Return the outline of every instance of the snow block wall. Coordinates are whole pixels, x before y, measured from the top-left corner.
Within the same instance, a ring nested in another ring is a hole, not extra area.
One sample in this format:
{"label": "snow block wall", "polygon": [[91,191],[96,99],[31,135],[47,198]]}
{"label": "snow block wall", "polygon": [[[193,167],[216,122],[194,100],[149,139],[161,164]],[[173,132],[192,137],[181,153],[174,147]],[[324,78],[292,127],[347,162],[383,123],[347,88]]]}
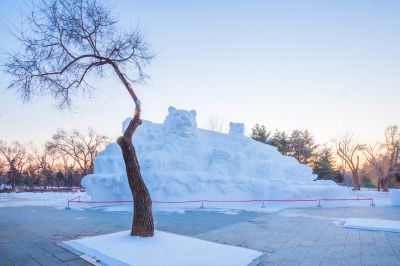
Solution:
{"label": "snow block wall", "polygon": [[[301,164],[294,158],[280,154],[275,147],[258,142],[244,135],[244,125],[240,123],[230,123],[230,129],[228,134],[201,129],[197,127],[195,111],[179,110],[171,106],[163,124],[158,124],[146,121],[139,127],[133,137],[133,141],[141,168],[141,172],[151,194],[153,200],[164,201],[199,199],[228,199],[232,200],[249,199],[290,199],[328,197],[333,195],[338,196],[339,188],[333,181],[312,181],[317,177],[312,174],[311,168]],[[82,183],[93,200],[131,200],[131,196],[125,171],[125,167],[120,148],[117,143],[112,143],[100,152],[94,162],[94,173],[83,178]],[[128,118],[123,124],[123,131],[129,123]]]}

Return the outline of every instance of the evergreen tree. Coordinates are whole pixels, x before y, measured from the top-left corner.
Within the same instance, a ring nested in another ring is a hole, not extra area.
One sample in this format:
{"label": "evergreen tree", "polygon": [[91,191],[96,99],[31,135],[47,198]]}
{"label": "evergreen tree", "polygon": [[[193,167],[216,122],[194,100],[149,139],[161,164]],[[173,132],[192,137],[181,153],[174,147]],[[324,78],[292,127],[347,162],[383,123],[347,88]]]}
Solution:
{"label": "evergreen tree", "polygon": [[289,150],[288,155],[295,157],[299,162],[303,164],[312,165],[314,158],[315,160],[316,150],[319,146],[316,144],[312,135],[308,130],[300,131],[302,130],[294,130],[291,135],[289,139]]}
{"label": "evergreen tree", "polygon": [[255,124],[252,129],[252,133],[251,137],[255,140],[263,143],[267,143],[269,137],[271,133],[270,131],[267,131],[266,127],[263,125]]}
{"label": "evergreen tree", "polygon": [[335,169],[335,161],[333,157],[333,155],[330,149],[325,147],[319,154],[317,158],[314,163],[313,172],[313,174],[315,174],[319,177],[316,179],[321,179],[334,180],[339,181],[338,178],[338,174],[336,170]]}
{"label": "evergreen tree", "polygon": [[268,144],[277,147],[279,152],[284,155],[288,155],[289,149],[290,149],[289,144],[289,137],[286,133],[285,131],[280,131],[276,130],[271,138],[269,139]]}

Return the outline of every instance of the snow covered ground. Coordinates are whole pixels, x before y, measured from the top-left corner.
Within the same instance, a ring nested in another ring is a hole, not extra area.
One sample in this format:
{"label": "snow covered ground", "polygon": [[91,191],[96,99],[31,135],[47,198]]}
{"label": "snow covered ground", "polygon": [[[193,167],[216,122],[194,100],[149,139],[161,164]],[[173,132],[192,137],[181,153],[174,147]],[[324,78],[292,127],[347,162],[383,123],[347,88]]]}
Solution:
{"label": "snow covered ground", "polygon": [[356,218],[351,218],[346,220],[344,227],[348,228],[357,229],[368,230],[379,231],[394,232],[399,233],[400,231],[400,221],[396,221],[380,219],[376,219]]}
{"label": "snow covered ground", "polygon": [[[288,208],[308,207],[313,208],[317,207],[318,202],[264,202],[264,209],[261,202],[228,203],[226,202],[203,202],[203,208],[201,208],[201,202],[193,202],[195,203],[175,204],[171,204],[153,203],[153,210],[156,212],[177,212],[182,213],[188,210],[196,210],[222,212],[228,214],[235,215],[238,210],[243,210],[259,212],[273,212]],[[91,201],[91,199],[85,192],[51,192],[39,193],[26,192],[22,193],[0,193],[0,207],[38,206],[50,206],[62,208],[66,207],[69,199],[80,197],[80,201]],[[132,211],[132,202],[111,204],[109,203],[87,203],[71,202],[70,207],[76,209],[86,209],[95,208],[107,211]],[[366,198],[372,197],[376,206],[391,206],[391,201],[390,193],[386,193],[369,190],[363,190],[356,192],[349,190],[349,198]],[[357,206],[362,206],[369,207],[371,202],[368,200],[366,201],[321,201],[322,208]]]}
{"label": "snow covered ground", "polygon": [[9,207],[32,206],[43,206],[66,207],[68,199],[80,196],[83,198],[86,196],[86,192],[46,192],[40,193],[26,192],[18,193],[13,192],[9,193],[0,193],[0,207]]}
{"label": "snow covered ground", "polygon": [[264,253],[258,251],[234,246],[225,245],[194,238],[159,231],[155,231],[154,237],[148,238],[133,237],[129,235],[129,230],[115,233],[69,241],[63,243],[90,256],[95,258],[108,265],[168,265],[181,266],[185,265],[200,266],[205,265],[214,266],[239,266],[246,265]]}

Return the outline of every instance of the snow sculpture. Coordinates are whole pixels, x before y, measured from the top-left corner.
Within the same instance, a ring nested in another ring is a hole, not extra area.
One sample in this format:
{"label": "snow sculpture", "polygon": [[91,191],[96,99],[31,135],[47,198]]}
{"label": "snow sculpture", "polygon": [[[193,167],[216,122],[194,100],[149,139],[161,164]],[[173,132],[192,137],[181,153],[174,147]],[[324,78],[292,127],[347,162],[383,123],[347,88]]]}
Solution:
{"label": "snow sculpture", "polygon": [[[133,141],[137,154],[143,176],[153,199],[163,201],[190,199],[214,199],[311,198],[333,195],[337,195],[337,185],[330,181],[313,181],[315,177],[309,167],[298,163],[296,159],[281,155],[276,148],[253,140],[244,135],[244,125],[239,123],[230,123],[229,134],[220,133],[197,128],[195,111],[179,110],[171,106],[163,124],[158,124],[146,121],[139,127],[133,137]],[[94,164],[94,173],[83,178],[82,183],[93,200],[128,200],[132,198],[127,181],[124,163],[119,146],[115,143],[107,146],[96,158]],[[123,123],[123,130],[128,125],[129,119]]]}
{"label": "snow sculpture", "polygon": [[244,136],[244,124],[242,123],[235,123],[231,122],[230,124],[229,135],[238,136]]}

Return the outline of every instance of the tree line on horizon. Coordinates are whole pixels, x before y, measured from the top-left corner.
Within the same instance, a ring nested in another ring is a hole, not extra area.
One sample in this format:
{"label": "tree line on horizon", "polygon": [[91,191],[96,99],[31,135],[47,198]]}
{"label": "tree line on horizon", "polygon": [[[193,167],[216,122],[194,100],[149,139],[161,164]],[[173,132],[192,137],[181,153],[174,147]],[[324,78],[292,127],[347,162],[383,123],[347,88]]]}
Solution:
{"label": "tree line on horizon", "polygon": [[[369,145],[359,143],[352,134],[347,133],[323,145],[316,143],[312,134],[307,130],[294,130],[289,133],[280,130],[270,131],[263,125],[255,124],[252,129],[251,136],[255,140],[275,147],[282,155],[294,157],[301,163],[311,167],[318,180],[332,180],[340,184],[352,184],[354,190],[359,190],[361,186],[368,187],[375,187],[379,190],[388,191],[388,187],[398,187],[400,183],[400,129],[396,126],[390,126],[385,129],[384,136],[381,140]],[[38,148],[32,143],[25,146],[17,141],[9,142],[0,141],[0,184],[7,185],[13,189],[19,186],[29,190],[40,188],[44,189],[66,187],[79,186],[82,177],[93,172],[93,162],[99,151],[110,141],[107,136],[99,134],[90,127],[86,135],[77,130],[69,132],[59,128],[45,144]]]}
{"label": "tree line on horizon", "polygon": [[361,144],[351,133],[347,133],[334,139],[329,143],[322,145],[316,143],[312,134],[307,130],[294,130],[290,133],[277,130],[273,133],[267,129],[264,125],[255,124],[252,129],[251,136],[254,140],[274,146],[281,154],[294,157],[301,163],[307,165],[313,169],[313,174],[317,175],[316,180],[320,179],[333,180],[340,184],[344,184],[344,180],[353,185],[353,190],[360,190],[361,186],[370,187],[376,187],[378,191],[388,191],[388,187],[398,187],[400,183],[400,131],[397,125],[389,126],[385,129],[383,138],[371,144]]}
{"label": "tree line on horizon", "polygon": [[86,135],[77,130],[68,132],[63,129],[58,129],[46,143],[38,148],[32,142],[27,145],[23,145],[17,141],[7,142],[0,140],[0,183],[5,188],[9,188],[13,190],[17,188],[34,191],[38,189],[69,188],[73,186],[80,186],[80,182],[82,177],[93,172],[93,163],[95,158],[98,153],[109,141],[105,135],[98,134],[95,130],[89,128]]}

